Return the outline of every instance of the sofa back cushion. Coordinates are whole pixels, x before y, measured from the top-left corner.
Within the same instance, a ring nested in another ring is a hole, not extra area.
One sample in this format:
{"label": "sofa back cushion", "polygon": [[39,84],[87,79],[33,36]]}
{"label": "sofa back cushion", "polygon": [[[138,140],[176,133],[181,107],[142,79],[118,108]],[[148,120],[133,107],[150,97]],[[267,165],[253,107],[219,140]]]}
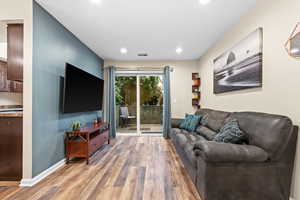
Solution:
{"label": "sofa back cushion", "polygon": [[292,134],[293,128],[292,121],[288,117],[276,115],[262,113],[248,112],[241,112],[237,113],[233,113],[230,117],[237,119],[240,127],[243,132],[247,135],[250,146],[251,145],[257,146],[267,151],[271,160],[277,160],[281,158],[282,153],[285,149],[288,142]]}
{"label": "sofa back cushion", "polygon": [[218,132],[219,131],[221,127],[223,127],[225,120],[229,117],[231,113],[227,112],[220,111],[208,109],[200,109],[195,113],[203,116],[201,123],[202,125],[207,127],[216,132]]}

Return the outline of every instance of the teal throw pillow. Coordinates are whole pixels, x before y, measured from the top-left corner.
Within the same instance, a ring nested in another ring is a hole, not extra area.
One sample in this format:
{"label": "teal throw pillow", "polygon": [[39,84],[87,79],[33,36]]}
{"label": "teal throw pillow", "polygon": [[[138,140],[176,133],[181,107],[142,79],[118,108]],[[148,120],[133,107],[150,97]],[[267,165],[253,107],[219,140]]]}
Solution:
{"label": "teal throw pillow", "polygon": [[183,129],[187,130],[189,125],[189,123],[192,117],[192,115],[187,114],[186,113],[185,118],[181,123],[179,127],[182,129]]}
{"label": "teal throw pillow", "polygon": [[193,115],[192,119],[191,119],[188,127],[188,131],[193,132],[195,132],[197,127],[198,127],[200,121],[202,117],[201,115]]}
{"label": "teal throw pillow", "polygon": [[192,115],[186,114],[186,116],[182,123],[180,124],[180,128],[183,129],[188,130],[186,131],[194,132],[199,124],[200,121],[202,117],[201,115]]}

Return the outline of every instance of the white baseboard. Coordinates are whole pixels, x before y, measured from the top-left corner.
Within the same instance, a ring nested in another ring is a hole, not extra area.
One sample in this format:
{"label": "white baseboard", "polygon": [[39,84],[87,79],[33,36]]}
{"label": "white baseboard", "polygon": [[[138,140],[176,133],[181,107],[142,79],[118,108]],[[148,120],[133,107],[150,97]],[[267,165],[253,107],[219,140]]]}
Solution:
{"label": "white baseboard", "polygon": [[58,169],[65,165],[66,160],[64,159],[62,160],[45,170],[38,175],[31,179],[22,179],[20,185],[18,186],[25,187],[31,187],[33,186],[54,172]]}

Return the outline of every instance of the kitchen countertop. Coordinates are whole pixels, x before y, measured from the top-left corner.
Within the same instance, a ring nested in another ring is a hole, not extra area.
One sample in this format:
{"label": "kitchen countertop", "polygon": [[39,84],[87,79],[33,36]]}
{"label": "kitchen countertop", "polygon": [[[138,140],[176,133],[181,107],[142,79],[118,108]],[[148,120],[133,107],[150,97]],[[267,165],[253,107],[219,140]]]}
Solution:
{"label": "kitchen countertop", "polygon": [[0,117],[23,117],[22,105],[0,105]]}

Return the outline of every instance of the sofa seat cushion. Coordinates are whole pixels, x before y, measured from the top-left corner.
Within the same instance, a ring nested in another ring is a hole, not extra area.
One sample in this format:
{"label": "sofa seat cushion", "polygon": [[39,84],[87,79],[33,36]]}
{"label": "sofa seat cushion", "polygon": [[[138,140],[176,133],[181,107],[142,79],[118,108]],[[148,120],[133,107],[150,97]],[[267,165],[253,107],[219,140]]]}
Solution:
{"label": "sofa seat cushion", "polygon": [[181,141],[182,141],[183,146],[187,145],[185,144],[191,145],[193,146],[196,142],[203,141],[207,141],[203,136],[196,134],[198,133],[193,132],[189,132],[185,130],[181,130],[181,132],[177,134],[177,139]]}
{"label": "sofa seat cushion", "polygon": [[262,149],[258,147],[250,145],[241,145],[225,143],[221,143],[210,141],[200,141],[195,144],[193,150],[195,151],[195,155],[197,156],[201,156],[205,161],[210,162],[228,162],[226,163],[235,162],[253,162],[264,162],[268,160],[268,153]]}
{"label": "sofa seat cushion", "polygon": [[210,141],[214,139],[214,138],[217,134],[218,133],[204,126],[201,125],[197,127],[196,132],[200,135],[206,138],[206,139]]}
{"label": "sofa seat cushion", "polygon": [[174,128],[179,128],[181,123],[183,123],[181,122],[185,120],[184,119],[174,118],[172,118],[171,121],[171,127]]}
{"label": "sofa seat cushion", "polygon": [[207,141],[206,140],[203,136],[202,136],[194,132],[189,132],[185,130],[177,128],[172,128],[171,131],[170,137],[175,140],[178,141],[178,137],[182,139],[180,140],[189,141],[191,144],[191,142],[195,142],[203,140]]}
{"label": "sofa seat cushion", "polygon": [[183,148],[187,145],[192,146],[194,146],[195,143],[201,141],[208,141],[205,138],[195,133],[188,132],[184,130],[180,130],[182,131],[176,135],[176,140],[181,147]]}
{"label": "sofa seat cushion", "polygon": [[180,133],[181,133],[182,130],[179,128],[172,128],[171,131],[171,135],[175,135],[174,136]]}

